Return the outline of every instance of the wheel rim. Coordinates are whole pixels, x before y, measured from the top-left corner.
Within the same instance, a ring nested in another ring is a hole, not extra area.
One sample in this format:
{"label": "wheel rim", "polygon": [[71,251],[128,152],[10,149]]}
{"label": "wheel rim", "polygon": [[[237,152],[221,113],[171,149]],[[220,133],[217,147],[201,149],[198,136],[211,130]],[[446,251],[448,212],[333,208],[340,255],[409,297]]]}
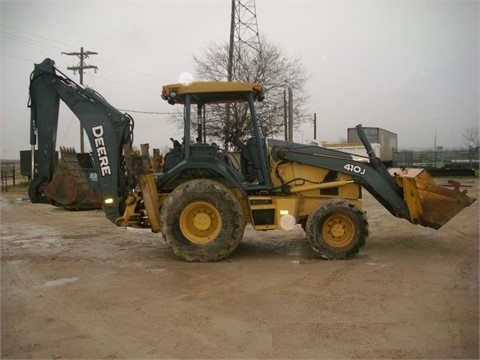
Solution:
{"label": "wheel rim", "polygon": [[188,205],[182,212],[179,220],[180,228],[183,234],[190,242],[198,244],[205,244],[214,240],[218,235],[222,227],[221,216],[217,209],[207,202],[195,202]]}
{"label": "wheel rim", "polygon": [[346,216],[342,215],[334,215],[325,220],[322,230],[322,234],[324,239],[330,246],[339,248],[348,245],[354,238],[355,230],[354,224],[350,218]]}

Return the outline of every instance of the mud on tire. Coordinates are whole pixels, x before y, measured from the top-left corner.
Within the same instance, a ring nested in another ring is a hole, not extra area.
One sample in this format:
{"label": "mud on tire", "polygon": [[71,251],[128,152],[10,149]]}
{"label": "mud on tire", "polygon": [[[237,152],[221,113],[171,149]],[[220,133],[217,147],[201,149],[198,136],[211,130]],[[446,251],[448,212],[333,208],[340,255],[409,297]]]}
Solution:
{"label": "mud on tire", "polygon": [[162,207],[161,214],[162,233],[167,243],[177,256],[187,261],[194,261],[203,262],[220,260],[231,254],[238,246],[243,236],[245,225],[243,210],[241,204],[232,192],[224,185],[212,180],[197,179],[186,182],[175,189],[170,193]]}
{"label": "mud on tire", "polygon": [[368,234],[368,224],[366,218],[365,213],[353,204],[346,200],[338,199],[332,199],[325,202],[314,210],[308,218],[306,225],[306,231],[307,239],[313,249],[326,259],[349,259],[356,255],[364,245]]}

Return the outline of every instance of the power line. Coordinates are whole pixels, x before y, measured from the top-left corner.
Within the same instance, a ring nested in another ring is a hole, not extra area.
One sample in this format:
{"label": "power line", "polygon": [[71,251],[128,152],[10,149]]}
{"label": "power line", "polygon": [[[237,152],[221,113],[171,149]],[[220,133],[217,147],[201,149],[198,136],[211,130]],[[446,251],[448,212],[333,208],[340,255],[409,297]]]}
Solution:
{"label": "power line", "polygon": [[167,112],[163,112],[145,111],[138,110],[124,109],[117,109],[120,111],[131,113],[140,113],[145,114],[162,115],[173,115],[177,113]]}
{"label": "power line", "polygon": [[159,94],[159,91],[150,89],[137,87],[129,84],[114,80],[110,79],[97,75],[98,78],[101,79],[105,80],[112,83],[119,84],[126,87],[137,90],[152,93]]}
{"label": "power line", "polygon": [[15,41],[22,42],[29,45],[36,46],[50,50],[55,49],[53,50],[57,50],[61,49],[57,47],[43,42],[38,41],[38,40],[26,38],[19,35],[9,33],[2,30],[1,33],[2,33],[2,37],[8,39]]}
{"label": "power line", "polygon": [[[69,47],[73,47],[72,45],[28,32],[6,24],[1,24],[2,28],[0,33],[3,38],[33,46],[41,47],[47,50],[63,50],[59,47],[56,44]],[[155,78],[162,79],[157,75],[140,71],[136,69],[121,65],[115,62],[108,61],[100,57],[97,61],[105,63],[109,65],[114,66],[151,78]],[[159,91],[137,87],[125,83],[99,76],[98,78],[124,86],[138,90],[152,93],[156,93]],[[28,62],[34,62],[38,59],[33,59],[21,58],[15,55],[11,55],[6,53],[0,53],[1,56],[9,57],[19,59]],[[96,87],[93,77],[89,77],[94,84],[94,87]],[[67,68],[66,64],[63,65]]]}
{"label": "power line", "polygon": [[[0,30],[0,34],[5,38],[30,45],[37,46],[49,50],[61,50],[61,48],[55,44],[58,44],[62,46],[73,47],[72,45],[28,32],[6,24],[2,24],[2,30]],[[83,76],[81,68],[98,70],[98,66],[88,65],[81,65],[81,60],[78,66],[66,66],[67,69],[76,72],[78,71],[81,77],[80,84],[83,85]],[[151,74],[139,71],[139,70],[120,65],[116,63],[100,59],[104,63],[121,68],[144,75],[151,78],[155,77],[160,78],[156,75]],[[133,86],[128,84],[96,75],[101,79],[134,89],[153,93],[157,93],[158,91]],[[173,113],[135,110],[128,110],[118,109],[121,111],[154,115],[170,115]],[[36,60],[4,53],[0,53],[0,56],[3,56],[13,58],[27,62],[33,62]],[[81,57],[82,47],[79,52],[62,52],[62,54]],[[88,51],[84,51],[84,58],[86,58],[90,55],[96,55],[99,53]],[[94,88],[96,85],[93,76],[89,78],[94,84]]]}
{"label": "power line", "polygon": [[[17,28],[6,24],[3,24],[0,26],[8,28],[15,31],[31,36],[35,38],[39,38],[50,42],[59,44],[60,45],[70,47],[74,47],[70,44],[64,43],[59,41],[50,39],[39,35],[28,32]],[[18,36],[19,38],[19,35],[15,35],[13,36]],[[49,45],[47,46],[52,46],[50,45]]]}
{"label": "power line", "polygon": [[32,62],[32,60],[24,57],[20,57],[15,55],[6,54],[4,53],[0,53],[0,56],[3,56],[13,58],[24,61],[30,63]]}
{"label": "power line", "polygon": [[118,110],[127,112],[143,114],[160,115],[175,115],[176,113],[169,112],[153,111],[134,110],[124,109],[118,109]]}
{"label": "power line", "polygon": [[137,69],[131,68],[127,66],[121,65],[117,62],[118,63],[111,62],[102,58],[103,57],[99,57],[98,60],[98,62],[102,62],[106,64],[114,66],[122,69],[127,70],[131,72],[137,73],[150,78],[155,78],[164,80],[159,76],[158,75],[144,72]]}

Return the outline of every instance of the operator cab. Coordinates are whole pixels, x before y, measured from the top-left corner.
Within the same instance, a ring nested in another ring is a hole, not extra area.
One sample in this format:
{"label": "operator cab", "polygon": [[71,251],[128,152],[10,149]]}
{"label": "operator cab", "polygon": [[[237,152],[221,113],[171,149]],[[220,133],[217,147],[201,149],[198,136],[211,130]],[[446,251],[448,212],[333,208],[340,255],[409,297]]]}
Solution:
{"label": "operator cab", "polygon": [[[164,172],[169,172],[178,165],[203,158],[203,163],[196,162],[196,168],[210,168],[215,173],[214,167],[222,167],[219,163],[212,165],[212,158],[217,158],[224,162],[228,168],[227,172],[235,171],[236,182],[244,187],[249,184],[254,187],[269,188],[269,181],[266,145],[259,122],[256,116],[255,101],[263,101],[264,95],[262,85],[255,83],[231,82],[195,82],[188,84],[172,84],[163,86],[162,93],[162,98],[170,104],[184,104],[184,137],[180,148],[176,146],[165,158]],[[237,152],[228,153],[215,143],[208,143],[208,139],[225,139],[224,149],[237,149]],[[236,129],[229,121],[229,116],[242,117],[243,129]],[[216,175],[203,172],[202,176],[215,177]],[[245,129],[247,129],[248,135],[245,139]]]}

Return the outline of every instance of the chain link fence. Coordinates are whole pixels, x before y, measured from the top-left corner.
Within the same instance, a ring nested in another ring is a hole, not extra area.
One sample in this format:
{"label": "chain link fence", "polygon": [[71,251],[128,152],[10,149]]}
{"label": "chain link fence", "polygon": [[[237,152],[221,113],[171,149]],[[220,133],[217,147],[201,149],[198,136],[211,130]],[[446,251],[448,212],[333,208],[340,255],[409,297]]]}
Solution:
{"label": "chain link fence", "polygon": [[479,169],[479,148],[472,148],[474,147],[459,149],[445,149],[441,147],[437,147],[437,149],[415,150],[395,150],[393,154],[393,167],[417,167],[439,169]]}

